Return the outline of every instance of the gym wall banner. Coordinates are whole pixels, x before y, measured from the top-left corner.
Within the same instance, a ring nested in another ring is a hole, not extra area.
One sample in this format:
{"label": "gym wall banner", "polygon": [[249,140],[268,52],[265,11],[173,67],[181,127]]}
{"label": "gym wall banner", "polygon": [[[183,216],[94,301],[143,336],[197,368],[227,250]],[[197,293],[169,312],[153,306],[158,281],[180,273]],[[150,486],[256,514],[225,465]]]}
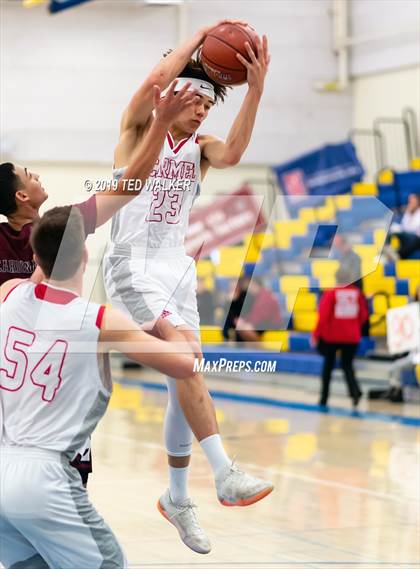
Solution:
{"label": "gym wall banner", "polygon": [[47,4],[49,1],[49,6],[48,8],[50,13],[56,13],[63,10],[91,1],[92,0],[23,0],[23,6],[27,8],[31,8],[40,5]]}
{"label": "gym wall banner", "polygon": [[274,172],[277,176],[280,187],[284,194],[303,200],[309,196],[321,196],[344,193],[350,190],[353,183],[361,180],[364,174],[364,169],[357,157],[354,145],[349,140],[343,143],[326,145],[289,162],[273,167]]}
{"label": "gym wall banner", "polygon": [[50,13],[55,13],[74,6],[90,1],[92,0],[51,0],[49,8]]}
{"label": "gym wall banner", "polygon": [[214,250],[222,246],[232,245],[241,242],[246,234],[265,229],[265,219],[261,210],[264,197],[254,194],[250,186],[243,186],[242,188],[232,193],[218,197],[211,203],[204,207],[194,209],[191,213],[189,219],[189,226],[185,244],[188,255],[195,257],[198,255],[202,258],[206,257]]}

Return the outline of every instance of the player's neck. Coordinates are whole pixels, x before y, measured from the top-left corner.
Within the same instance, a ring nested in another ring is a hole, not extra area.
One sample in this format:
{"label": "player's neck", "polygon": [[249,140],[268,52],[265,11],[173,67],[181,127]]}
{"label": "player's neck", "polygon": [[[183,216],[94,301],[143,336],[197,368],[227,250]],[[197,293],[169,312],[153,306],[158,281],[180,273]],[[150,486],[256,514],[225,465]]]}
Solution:
{"label": "player's neck", "polygon": [[39,216],[39,212],[33,208],[22,208],[22,209],[11,215],[7,219],[8,223],[14,230],[19,231],[26,225],[35,221]]}
{"label": "player's neck", "polygon": [[54,279],[47,279],[46,282],[53,287],[61,289],[69,290],[69,291],[73,292],[79,296],[82,296],[83,290],[83,273],[79,272],[70,279],[63,281],[58,281]]}
{"label": "player's neck", "polygon": [[172,137],[174,144],[176,145],[182,140],[190,137],[191,135],[192,134],[181,129],[175,125],[173,125],[170,130],[170,133]]}

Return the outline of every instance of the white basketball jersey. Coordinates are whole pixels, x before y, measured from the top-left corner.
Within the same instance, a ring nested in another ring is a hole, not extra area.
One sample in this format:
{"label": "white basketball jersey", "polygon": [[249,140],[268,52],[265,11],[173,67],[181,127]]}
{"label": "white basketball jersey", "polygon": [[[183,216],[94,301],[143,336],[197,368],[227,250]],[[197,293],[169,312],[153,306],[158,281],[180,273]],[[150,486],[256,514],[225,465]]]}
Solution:
{"label": "white basketball jersey", "polygon": [[64,453],[71,458],[91,434],[107,408],[110,396],[111,382],[107,357],[97,353],[99,330],[104,308],[77,296],[73,292],[52,287],[43,283],[39,285],[26,281],[14,288],[0,307],[1,334],[0,339],[0,398],[2,421],[2,444],[16,446],[35,447]]}
{"label": "white basketball jersey", "polygon": [[[201,179],[200,168],[201,153],[196,133],[182,140],[175,146],[170,133],[168,133],[159,157],[154,168],[138,196],[114,215],[112,223],[111,237],[113,244],[121,250],[127,249],[128,254],[130,247],[138,247],[146,249],[154,249],[174,247],[183,247],[188,225],[189,213],[195,199],[200,194],[200,183]],[[113,171],[114,178],[118,179],[122,177],[127,168],[121,168]]]}

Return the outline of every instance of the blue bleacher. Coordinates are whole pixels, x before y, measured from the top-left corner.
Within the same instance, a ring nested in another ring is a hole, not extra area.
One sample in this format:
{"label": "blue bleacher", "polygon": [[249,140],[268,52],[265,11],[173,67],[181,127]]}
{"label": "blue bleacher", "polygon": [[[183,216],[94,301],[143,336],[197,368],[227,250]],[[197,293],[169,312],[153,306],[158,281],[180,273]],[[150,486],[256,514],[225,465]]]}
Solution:
{"label": "blue bleacher", "polygon": [[395,263],[389,263],[391,262],[384,264],[384,275],[387,276],[391,276],[395,277],[396,275],[396,268]]}
{"label": "blue bleacher", "polygon": [[420,193],[420,171],[416,171],[412,172],[396,172],[394,176],[394,182],[399,198],[401,205],[405,205],[407,202],[409,194],[416,193]]}
{"label": "blue bleacher", "polygon": [[395,209],[397,206],[397,196],[396,191],[393,185],[378,185],[378,199],[385,205],[390,209]]}

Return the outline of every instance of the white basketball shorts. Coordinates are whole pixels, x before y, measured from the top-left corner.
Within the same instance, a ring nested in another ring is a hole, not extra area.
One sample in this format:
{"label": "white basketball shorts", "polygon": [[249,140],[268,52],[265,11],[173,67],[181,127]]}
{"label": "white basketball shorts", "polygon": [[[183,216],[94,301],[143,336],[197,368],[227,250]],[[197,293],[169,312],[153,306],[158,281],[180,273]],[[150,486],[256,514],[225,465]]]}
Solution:
{"label": "white basketball shorts", "polygon": [[118,308],[128,314],[139,324],[151,321],[163,314],[174,326],[185,325],[199,337],[199,317],[196,298],[197,280],[195,262],[193,258],[186,255],[184,249],[178,248],[159,249],[152,255],[148,252],[132,248],[130,255],[122,254],[116,245],[112,245],[104,260],[104,281],[107,294],[114,308]]}
{"label": "white basketball shorts", "polygon": [[121,548],[113,533],[92,505],[83,486],[78,472],[70,466],[68,457],[63,454],[29,447],[10,447],[0,446],[0,562],[8,569],[120,569],[128,566]]}

